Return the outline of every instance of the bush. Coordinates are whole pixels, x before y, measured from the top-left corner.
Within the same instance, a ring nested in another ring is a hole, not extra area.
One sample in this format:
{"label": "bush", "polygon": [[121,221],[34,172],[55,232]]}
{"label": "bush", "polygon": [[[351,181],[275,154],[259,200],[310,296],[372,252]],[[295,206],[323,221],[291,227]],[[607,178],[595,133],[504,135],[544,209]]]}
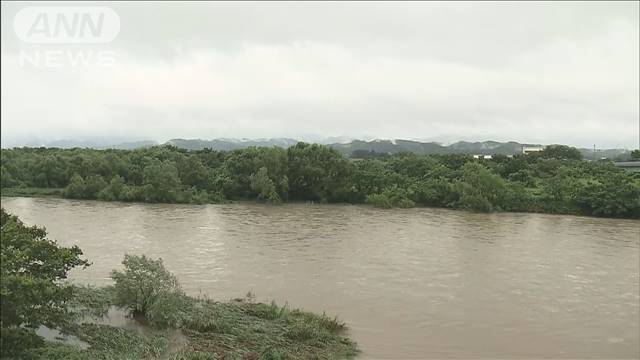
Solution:
{"label": "bush", "polygon": [[394,186],[394,187],[385,189],[384,191],[378,194],[373,194],[366,197],[366,202],[375,206],[385,208],[392,208],[396,207],[401,208],[409,208],[415,206],[415,204],[410,198],[410,192],[404,189]]}
{"label": "bush", "polygon": [[0,330],[0,338],[2,346],[0,346],[0,357],[4,358],[9,357],[20,356],[25,349],[30,349],[40,347],[44,345],[44,339],[37,335],[33,329],[23,328],[6,328],[2,327]]}
{"label": "bush", "polygon": [[503,210],[512,211],[525,211],[532,208],[533,200],[531,193],[527,189],[522,183],[516,182],[512,183],[508,181],[505,192],[506,191],[502,207]]}
{"label": "bush", "polygon": [[184,304],[182,291],[175,276],[165,269],[162,259],[155,260],[144,256],[125,255],[123,263],[125,269],[121,272],[115,270],[110,274],[114,282],[115,304],[120,307],[125,308],[133,314],[142,316],[148,320],[154,325],[161,327],[168,326],[174,326],[180,322],[180,315]]}
{"label": "bush", "polygon": [[455,185],[443,178],[438,178],[436,179],[429,179],[418,182],[414,186],[415,190],[413,200],[417,203],[424,205],[430,206],[449,207],[457,201],[460,195],[456,192]]}
{"label": "bush", "polygon": [[124,179],[120,176],[116,174],[111,180],[108,186],[104,188],[99,192],[97,197],[101,200],[108,201],[122,200],[126,187]]}
{"label": "bush", "polygon": [[145,201],[144,192],[144,188],[141,186],[129,186],[125,185],[122,191],[121,200],[126,201]]}
{"label": "bush", "polygon": [[461,183],[461,194],[459,202],[461,207],[468,210],[483,212],[491,212],[494,208],[494,207],[487,197],[482,194],[482,192],[477,189],[466,183]]}
{"label": "bush", "polygon": [[508,190],[506,181],[496,174],[491,172],[489,169],[477,162],[470,162],[462,166],[462,181],[457,184],[460,195],[459,206],[469,210],[487,212],[495,210],[501,210],[507,207]]}
{"label": "bush", "polygon": [[252,190],[257,194],[257,199],[265,201],[269,203],[280,203],[281,199],[276,190],[274,182],[270,179],[268,175],[268,171],[266,167],[261,167],[258,172],[251,175],[250,178],[250,186]]}
{"label": "bush", "polygon": [[576,192],[575,201],[578,206],[586,215],[623,217],[634,218],[640,218],[640,183],[631,181],[624,173],[619,173],[600,180],[602,181],[589,182],[578,187]]}
{"label": "bush", "polygon": [[210,199],[208,192],[205,190],[199,190],[199,191],[194,189],[192,194],[191,195],[190,201],[191,203],[200,204],[205,204],[209,203]]}
{"label": "bush", "polygon": [[84,198],[89,199],[97,199],[100,192],[108,186],[104,179],[99,175],[94,175],[86,178],[85,183],[86,184]]}
{"label": "bush", "polygon": [[190,301],[180,291],[174,291],[161,296],[155,301],[151,305],[146,315],[147,319],[155,326],[161,328],[167,328],[176,327],[180,325],[189,313]]}
{"label": "bush", "polygon": [[76,199],[80,199],[84,198],[86,189],[86,185],[84,179],[79,174],[74,174],[71,178],[69,183],[64,192],[64,196],[69,198]]}

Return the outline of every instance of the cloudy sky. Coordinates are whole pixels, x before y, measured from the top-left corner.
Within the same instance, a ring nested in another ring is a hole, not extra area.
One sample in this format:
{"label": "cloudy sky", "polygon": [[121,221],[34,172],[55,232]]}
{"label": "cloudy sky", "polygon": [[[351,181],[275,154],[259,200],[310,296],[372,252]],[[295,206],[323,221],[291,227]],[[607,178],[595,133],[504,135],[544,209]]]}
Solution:
{"label": "cloudy sky", "polygon": [[[436,2],[386,3],[100,3],[116,12],[121,26],[115,40],[99,44],[33,44],[18,38],[15,15],[23,8],[42,4],[2,3],[2,102],[1,123],[3,144],[31,137],[46,139],[78,139],[113,136],[133,139],[210,138],[226,137],[249,138],[288,137],[309,140],[338,136],[358,138],[399,138],[449,142],[460,140],[488,140],[570,144],[580,146],[637,148],[639,139],[639,2],[491,3]],[[57,56],[53,64],[32,59]],[[80,64],[69,59],[78,56],[91,59]]]}

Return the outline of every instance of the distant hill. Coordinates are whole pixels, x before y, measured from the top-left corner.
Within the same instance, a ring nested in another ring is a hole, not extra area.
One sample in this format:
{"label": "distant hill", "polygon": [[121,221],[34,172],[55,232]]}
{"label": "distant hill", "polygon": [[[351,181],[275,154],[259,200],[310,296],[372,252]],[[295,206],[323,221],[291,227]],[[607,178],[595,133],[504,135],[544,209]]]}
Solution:
{"label": "distant hill", "polygon": [[120,149],[127,150],[139,148],[148,147],[158,145],[158,142],[154,141],[135,141],[133,142],[125,142],[121,143],[111,146],[107,146],[106,148]]}
{"label": "distant hill", "polygon": [[262,139],[258,139],[254,140],[250,139],[222,139],[207,140],[195,139],[173,139],[166,142],[165,144],[191,150],[200,150],[206,148],[221,151],[227,151],[245,148],[252,146],[261,147],[271,147],[275,146],[287,148],[298,143],[298,140],[286,138]]}
{"label": "distant hill", "polygon": [[[418,154],[446,154],[455,153],[478,154],[515,154],[521,152],[522,144],[515,142],[502,143],[493,141],[479,142],[459,142],[446,146],[433,142],[423,142],[397,139],[399,140],[376,140],[368,141],[358,140],[342,143],[329,143],[328,145],[346,155],[350,155],[355,151],[370,151],[378,153],[393,154],[401,152],[410,152]],[[245,139],[216,139],[212,140],[190,139],[175,139],[169,140],[165,144],[192,150],[197,150],[207,148],[223,151],[245,148],[251,146],[265,146],[270,147],[275,146],[286,148],[296,144],[298,140],[287,138],[276,138],[274,139],[259,139],[255,140]]]}
{"label": "distant hill", "polygon": [[[355,152],[362,154],[394,154],[402,152],[409,152],[422,155],[433,154],[452,154],[491,155],[495,154],[510,155],[521,154],[523,146],[541,146],[538,144],[525,144],[511,141],[507,142],[488,141],[474,142],[460,141],[449,145],[445,145],[435,142],[424,142],[412,140],[373,140],[369,141],[357,140],[348,140],[344,138],[328,138],[320,142],[332,147],[346,156],[350,156]],[[199,150],[207,148],[219,151],[229,151],[246,148],[251,146],[262,147],[276,147],[287,148],[299,142],[297,139],[288,138],[249,139],[218,138],[213,140],[191,139],[172,139],[161,145],[170,145],[189,150]],[[39,142],[32,140],[19,146],[37,147],[42,146],[48,147],[71,148],[75,147],[101,149],[132,149],[160,145],[158,142],[148,140],[140,141],[118,142],[112,138],[110,146],[109,140],[104,139],[94,139],[90,140],[60,140],[48,142]],[[626,160],[630,158],[630,151],[625,149],[598,149],[595,153],[593,149],[579,148],[580,151],[585,159],[596,160],[604,158],[619,160]]]}
{"label": "distant hill", "polygon": [[[433,154],[452,154],[491,155],[495,154],[510,155],[521,154],[523,146],[542,146],[538,144],[527,144],[510,141],[506,142],[489,141],[475,142],[460,141],[446,146],[436,142],[424,142],[398,139],[396,140],[375,140],[369,141],[357,140],[341,143],[328,143],[328,145],[347,156],[351,156],[354,151],[361,152],[368,152],[384,154],[394,154],[402,152],[409,152],[422,155]],[[229,151],[253,146],[264,147],[271,147],[275,146],[286,148],[296,144],[298,140],[287,138],[261,139],[226,139],[222,138],[211,140],[189,139],[177,139],[169,140],[165,144],[192,150],[198,150],[206,148],[221,151]],[[609,149],[599,150],[594,153],[593,149],[585,149],[580,150],[585,159],[595,160],[603,158],[616,159],[625,159],[629,157],[630,151],[623,149]]]}
{"label": "distant hill", "polygon": [[435,142],[429,142],[425,143],[416,141],[406,140],[374,140],[370,141],[354,140],[345,144],[331,144],[330,146],[344,154],[349,155],[355,151],[369,151],[378,153],[393,154],[401,152],[410,152],[418,154],[443,154],[450,153],[449,149]]}
{"label": "distant hill", "polygon": [[478,142],[470,142],[460,141],[447,146],[434,142],[423,142],[404,140],[381,140],[365,141],[355,140],[346,144],[332,144],[331,146],[341,152],[348,155],[355,151],[371,151],[379,153],[393,154],[401,152],[410,152],[423,155],[428,154],[450,154],[454,153],[471,154],[497,154],[512,155],[521,153],[523,144],[515,142],[508,142],[504,143],[492,141]]}
{"label": "distant hill", "polygon": [[65,139],[49,141],[43,141],[36,139],[29,139],[29,140],[17,143],[3,144],[2,148],[17,147],[48,147],[68,149],[73,148],[111,149],[118,149],[127,150],[153,146],[160,144],[156,141],[149,140],[135,141],[121,141],[110,139],[69,140]]}
{"label": "distant hill", "polygon": [[523,144],[516,142],[507,142],[503,143],[494,141],[476,142],[469,142],[461,141],[450,145],[447,147],[455,152],[458,152],[472,154],[484,154],[489,155],[493,154],[514,155],[522,152],[522,146],[538,146],[538,144]]}

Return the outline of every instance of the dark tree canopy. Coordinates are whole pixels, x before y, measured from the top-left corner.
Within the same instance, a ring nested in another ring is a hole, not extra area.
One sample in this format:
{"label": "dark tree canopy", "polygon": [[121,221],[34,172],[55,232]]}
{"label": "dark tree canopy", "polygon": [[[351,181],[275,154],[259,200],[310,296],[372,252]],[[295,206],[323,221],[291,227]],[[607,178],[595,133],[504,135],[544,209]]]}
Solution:
{"label": "dark tree canopy", "polygon": [[25,226],[18,218],[7,213],[2,208],[0,221],[1,229],[1,243],[0,289],[1,301],[0,321],[2,329],[22,326],[33,328],[43,325],[54,327],[61,325],[68,319],[68,310],[65,303],[72,297],[72,287],[60,282],[66,279],[69,271],[75,267],[83,267],[88,265],[87,261],[81,259],[82,251],[76,246],[67,248],[58,246],[54,241],[47,239],[45,229]]}
{"label": "dark tree canopy", "polygon": [[564,145],[548,145],[541,151],[538,154],[540,157],[549,159],[572,160],[581,160],[582,156],[579,150],[575,148]]}
{"label": "dark tree canopy", "polygon": [[0,167],[3,193],[40,195],[57,193],[70,198],[124,201],[176,203],[208,203],[232,200],[257,200],[271,203],[298,201],[366,203],[387,207],[432,206],[469,209],[475,211],[526,211],[640,218],[640,174],[627,172],[605,161],[582,161],[578,149],[560,145],[552,145],[537,153],[510,157],[497,155],[490,159],[475,159],[463,154],[421,155],[402,153],[384,156],[366,151],[353,153],[360,158],[348,158],[330,147],[316,144],[299,143],[287,149],[258,147],[221,152],[208,149],[193,151],[167,146],[130,150],[107,150],[36,148],[2,149]]}

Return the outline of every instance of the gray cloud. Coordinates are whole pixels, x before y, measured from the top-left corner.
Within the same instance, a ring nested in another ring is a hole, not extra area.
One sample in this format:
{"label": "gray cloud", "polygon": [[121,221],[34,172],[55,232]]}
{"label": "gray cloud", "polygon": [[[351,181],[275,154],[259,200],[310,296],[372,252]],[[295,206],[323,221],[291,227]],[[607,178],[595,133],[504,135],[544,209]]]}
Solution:
{"label": "gray cloud", "polygon": [[343,135],[356,137],[415,138],[445,141],[490,139],[572,144],[582,146],[637,147],[639,119],[639,10],[637,2],[493,3],[379,3],[159,3],[104,3],[120,15],[121,31],[114,43],[73,49],[114,51],[115,67],[84,67],[40,68],[19,65],[20,51],[40,49],[20,42],[12,31],[13,16],[25,3],[2,3],[2,139],[31,135],[51,138],[111,135],[164,139],[176,137],[317,137]]}

